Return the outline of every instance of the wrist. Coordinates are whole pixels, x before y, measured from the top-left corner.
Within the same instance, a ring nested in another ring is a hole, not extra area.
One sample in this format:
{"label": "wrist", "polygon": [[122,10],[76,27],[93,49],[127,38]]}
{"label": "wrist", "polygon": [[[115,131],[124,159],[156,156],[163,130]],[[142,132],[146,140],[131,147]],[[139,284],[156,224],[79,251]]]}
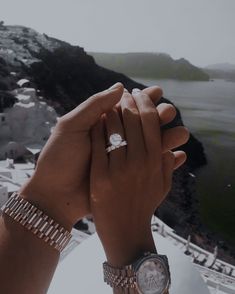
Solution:
{"label": "wrist", "polygon": [[141,256],[146,252],[156,253],[156,249],[151,230],[150,225],[148,228],[142,231],[138,230],[135,230],[139,233],[135,235],[126,233],[125,235],[121,236],[116,236],[113,234],[106,240],[102,240],[103,245],[106,255],[108,263],[116,267],[120,267],[131,264],[135,260]]}
{"label": "wrist", "polygon": [[53,219],[67,230],[70,231],[72,230],[74,223],[70,217],[66,214],[66,210],[61,207],[63,206],[60,206],[59,200],[56,195],[50,195],[53,193],[46,193],[32,181],[30,180],[25,186],[21,187],[21,188],[18,192],[22,198],[23,198],[35,206],[46,214]]}

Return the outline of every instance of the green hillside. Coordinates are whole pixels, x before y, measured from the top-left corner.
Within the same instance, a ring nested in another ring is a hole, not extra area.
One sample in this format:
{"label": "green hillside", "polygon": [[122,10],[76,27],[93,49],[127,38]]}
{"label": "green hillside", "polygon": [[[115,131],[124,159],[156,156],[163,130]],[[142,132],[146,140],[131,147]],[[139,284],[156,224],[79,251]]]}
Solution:
{"label": "green hillside", "polygon": [[100,65],[106,68],[119,72],[123,73],[129,76],[145,78],[164,79],[192,80],[203,81],[209,81],[209,75],[199,68],[194,66],[189,62],[185,59],[181,58],[182,59],[175,60],[169,55],[161,53],[162,54],[152,53],[101,53],[89,52],[94,57],[96,62]]}

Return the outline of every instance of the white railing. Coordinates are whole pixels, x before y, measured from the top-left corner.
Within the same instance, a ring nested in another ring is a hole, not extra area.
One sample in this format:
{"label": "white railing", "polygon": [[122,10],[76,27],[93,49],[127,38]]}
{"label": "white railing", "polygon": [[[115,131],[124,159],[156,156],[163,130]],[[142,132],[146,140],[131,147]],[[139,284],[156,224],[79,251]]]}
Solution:
{"label": "white railing", "polygon": [[[190,237],[188,241],[174,233],[174,230],[165,224],[161,220],[156,217],[153,217],[152,222],[152,229],[160,234],[164,237],[173,240],[176,246],[184,250],[185,254],[187,250],[187,254],[192,258],[192,260],[197,266],[209,271],[218,274],[221,278],[221,275],[228,278],[228,282],[230,280],[235,287],[235,266],[216,258],[215,254],[209,252],[194,244],[190,242]],[[218,271],[222,269],[222,274]]]}
{"label": "white railing", "polygon": [[[231,287],[235,288],[235,278],[228,276],[222,273],[220,273],[202,266],[196,264],[195,266],[196,266],[205,279],[210,279],[210,281],[214,281],[214,283],[225,285]],[[233,293],[235,293],[234,291]],[[234,290],[235,292],[235,289]]]}

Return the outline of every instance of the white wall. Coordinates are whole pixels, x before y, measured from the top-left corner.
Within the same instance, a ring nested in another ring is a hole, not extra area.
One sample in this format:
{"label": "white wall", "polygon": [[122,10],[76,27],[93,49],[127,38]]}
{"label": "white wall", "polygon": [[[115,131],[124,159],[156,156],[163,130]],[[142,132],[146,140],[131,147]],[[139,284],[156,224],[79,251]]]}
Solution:
{"label": "white wall", "polygon": [[19,102],[15,103],[12,108],[5,109],[4,113],[0,113],[0,159],[5,159],[6,157],[15,158],[22,155],[22,145],[35,144],[43,147],[43,146],[51,134],[51,130],[57,122],[57,114],[54,109],[38,99],[36,91],[34,88],[20,88],[13,91],[12,94],[17,98]]}
{"label": "white wall", "polygon": [[7,187],[0,185],[0,207],[5,204],[5,203],[8,199],[8,194]]}

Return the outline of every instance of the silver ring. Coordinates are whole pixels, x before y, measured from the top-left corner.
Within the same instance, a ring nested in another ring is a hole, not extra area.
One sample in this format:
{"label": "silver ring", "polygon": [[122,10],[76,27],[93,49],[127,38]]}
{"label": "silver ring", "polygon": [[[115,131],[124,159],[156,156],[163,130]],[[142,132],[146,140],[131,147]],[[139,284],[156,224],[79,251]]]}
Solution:
{"label": "silver ring", "polygon": [[123,140],[120,134],[116,133],[114,133],[110,135],[109,140],[110,145],[106,148],[106,152],[108,153],[114,150],[127,145],[127,141]]}

